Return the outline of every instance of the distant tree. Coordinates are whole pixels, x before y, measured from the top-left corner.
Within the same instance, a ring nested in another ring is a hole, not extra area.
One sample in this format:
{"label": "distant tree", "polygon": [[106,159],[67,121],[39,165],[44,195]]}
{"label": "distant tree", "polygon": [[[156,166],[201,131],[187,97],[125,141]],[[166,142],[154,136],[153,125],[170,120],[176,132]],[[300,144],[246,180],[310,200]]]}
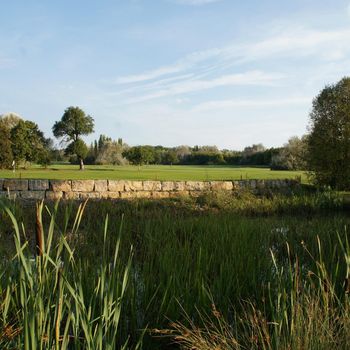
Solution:
{"label": "distant tree", "polygon": [[128,149],[127,151],[123,152],[123,156],[127,158],[132,164],[136,165],[140,165],[152,163],[154,160],[154,150],[149,146],[136,146]]}
{"label": "distant tree", "polygon": [[350,190],[350,77],[342,78],[337,84],[326,86],[313,101],[313,107],[310,116],[310,133],[308,139],[308,167],[314,175],[314,182],[320,185],[328,185],[334,188],[345,190]]}
{"label": "distant tree", "polygon": [[191,154],[191,150],[189,146],[184,145],[180,145],[182,146],[175,147],[175,151],[180,163],[184,162],[186,158],[187,157]]}
{"label": "distant tree", "polygon": [[170,164],[170,165],[179,163],[179,159],[175,150],[171,149],[166,151],[165,151],[163,155],[162,163],[165,164]]}
{"label": "distant tree", "polygon": [[[301,138],[295,136],[291,137],[281,150],[279,154],[279,163],[280,167],[290,170],[306,170],[307,164],[306,166],[307,144],[307,139],[306,135]],[[277,157],[274,160],[276,164],[278,158]]]}
{"label": "distant tree", "polygon": [[9,129],[0,123],[0,168],[8,168],[11,166],[13,158],[12,150],[11,148],[10,131]]}
{"label": "distant tree", "polygon": [[94,121],[92,117],[88,115],[86,115],[84,111],[78,107],[68,107],[65,111],[60,121],[55,122],[53,128],[53,133],[55,137],[59,138],[63,138],[63,141],[69,143],[65,150],[68,155],[68,153],[76,155],[79,161],[80,166],[80,170],[84,170],[84,156],[86,156],[88,149],[85,143],[81,138],[82,135],[88,135],[94,131]]}
{"label": "distant tree", "polygon": [[243,157],[248,157],[256,153],[260,153],[265,151],[267,149],[263,146],[264,145],[260,143],[258,144],[254,144],[251,146],[249,146],[245,147],[242,153]]}
{"label": "distant tree", "polygon": [[121,146],[118,142],[114,141],[109,141],[111,142],[106,142],[101,150],[100,150],[96,159],[96,164],[106,164],[121,165],[125,165],[129,162],[122,156],[123,150],[123,146]]}

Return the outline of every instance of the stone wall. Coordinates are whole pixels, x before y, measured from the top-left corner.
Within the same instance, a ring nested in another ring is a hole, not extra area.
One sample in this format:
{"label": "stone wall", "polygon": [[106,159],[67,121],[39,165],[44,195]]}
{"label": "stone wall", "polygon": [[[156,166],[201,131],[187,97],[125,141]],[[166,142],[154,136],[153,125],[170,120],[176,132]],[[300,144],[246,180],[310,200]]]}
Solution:
{"label": "stone wall", "polygon": [[6,196],[32,200],[48,199],[49,200],[66,199],[83,200],[87,198],[98,199],[102,199],[107,198],[111,199],[146,198],[153,198],[157,199],[184,196],[191,196],[195,197],[206,191],[238,191],[244,189],[250,189],[258,192],[268,189],[286,189],[298,186],[299,182],[295,180],[252,180],[230,181],[140,181],[114,180],[47,180],[25,179],[0,179],[0,196]]}

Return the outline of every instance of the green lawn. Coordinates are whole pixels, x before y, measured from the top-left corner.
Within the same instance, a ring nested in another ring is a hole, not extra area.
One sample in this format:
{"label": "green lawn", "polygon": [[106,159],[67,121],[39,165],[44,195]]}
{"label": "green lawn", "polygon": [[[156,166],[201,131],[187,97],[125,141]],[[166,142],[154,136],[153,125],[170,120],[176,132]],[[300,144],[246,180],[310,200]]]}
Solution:
{"label": "green lawn", "polygon": [[277,179],[294,178],[298,176],[302,176],[302,181],[306,182],[306,174],[300,171],[272,171],[268,168],[252,167],[222,166],[175,166],[153,165],[137,167],[138,166],[100,166],[94,165],[86,166],[85,171],[80,171],[77,165],[55,164],[46,169],[37,166],[33,166],[27,170],[21,169],[14,172],[7,170],[0,170],[0,178],[25,178],[48,179],[115,179],[156,180],[228,180],[251,179]]}

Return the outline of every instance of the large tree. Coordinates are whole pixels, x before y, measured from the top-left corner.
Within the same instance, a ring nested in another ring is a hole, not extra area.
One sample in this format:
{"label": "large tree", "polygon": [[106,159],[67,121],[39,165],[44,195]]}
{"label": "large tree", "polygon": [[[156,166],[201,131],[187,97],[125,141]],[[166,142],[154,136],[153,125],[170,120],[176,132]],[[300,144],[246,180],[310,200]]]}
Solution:
{"label": "large tree", "polygon": [[80,166],[80,170],[84,170],[84,164],[83,160],[87,153],[87,147],[84,142],[81,138],[82,135],[88,135],[94,131],[94,121],[92,117],[88,115],[86,115],[84,111],[78,107],[68,107],[65,111],[60,121],[55,122],[53,128],[53,132],[54,136],[58,138],[62,138],[64,142],[68,143],[66,148],[66,152],[70,154],[75,154],[79,160]]}
{"label": "large tree", "polygon": [[326,86],[313,101],[313,107],[310,116],[310,134],[308,138],[308,166],[314,175],[315,182],[320,185],[327,185],[339,189],[350,189],[350,78],[343,78],[337,84]]}

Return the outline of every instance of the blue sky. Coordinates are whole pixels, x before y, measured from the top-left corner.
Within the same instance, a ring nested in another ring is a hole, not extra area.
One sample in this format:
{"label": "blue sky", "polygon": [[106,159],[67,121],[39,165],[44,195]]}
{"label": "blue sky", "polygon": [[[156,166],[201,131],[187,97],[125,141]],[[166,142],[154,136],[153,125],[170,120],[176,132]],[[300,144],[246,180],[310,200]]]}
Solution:
{"label": "blue sky", "polygon": [[306,133],[312,99],[326,84],[333,83],[350,73],[350,1],[332,0],[256,1],[216,0],[36,0],[0,0],[0,113],[16,112],[24,118],[35,121],[47,136],[52,136],[51,127],[62,115],[65,108],[72,105],[81,107],[95,119],[95,134],[85,138],[88,142],[102,133],[115,138],[121,137],[130,145],[143,144],[173,146],[183,144],[216,145],[221,148],[240,149],[247,145],[261,142],[268,147],[282,145],[291,136]]}

